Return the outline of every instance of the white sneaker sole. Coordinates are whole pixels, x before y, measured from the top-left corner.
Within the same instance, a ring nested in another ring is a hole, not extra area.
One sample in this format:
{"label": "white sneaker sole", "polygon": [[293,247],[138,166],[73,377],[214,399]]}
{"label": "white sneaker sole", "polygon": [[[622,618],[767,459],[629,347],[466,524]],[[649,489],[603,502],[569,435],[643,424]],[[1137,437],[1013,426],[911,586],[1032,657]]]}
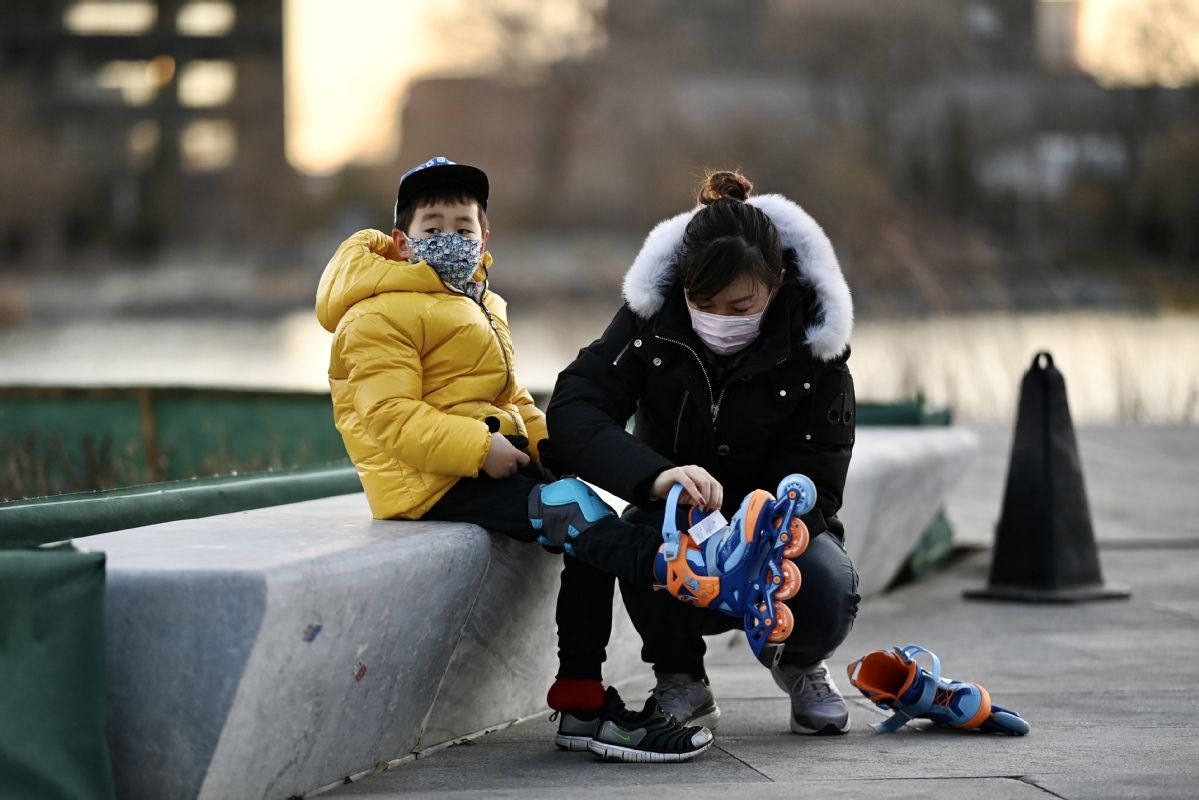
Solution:
{"label": "white sneaker sole", "polygon": [[700,712],[682,724],[686,726],[705,727],[714,732],[718,727],[721,716],[721,711],[717,706],[713,706],[711,710],[707,712]]}
{"label": "white sneaker sole", "polygon": [[675,763],[687,761],[703,753],[712,746],[713,740],[695,750],[685,753],[660,753],[635,749],[592,739],[589,745],[589,749],[603,760],[630,763]]}
{"label": "white sneaker sole", "polygon": [[829,723],[818,729],[809,728],[800,724],[792,717],[790,721],[790,729],[792,733],[803,735],[817,736],[838,735],[845,734],[850,730],[851,724],[848,718],[842,727],[838,727],[833,723]]}
{"label": "white sneaker sole", "polygon": [[594,741],[591,737],[583,736],[571,736],[559,734],[555,736],[554,743],[556,747],[563,750],[575,752],[588,750],[590,744]]}

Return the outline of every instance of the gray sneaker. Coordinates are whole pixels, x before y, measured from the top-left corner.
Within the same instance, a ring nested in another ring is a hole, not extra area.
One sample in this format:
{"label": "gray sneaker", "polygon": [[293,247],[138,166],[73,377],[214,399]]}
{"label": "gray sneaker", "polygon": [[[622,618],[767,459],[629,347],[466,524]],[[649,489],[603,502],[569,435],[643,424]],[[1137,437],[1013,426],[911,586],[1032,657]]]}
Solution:
{"label": "gray sneaker", "polygon": [[559,749],[571,751],[587,751],[601,723],[599,711],[589,713],[565,711],[554,711],[549,718],[551,722],[558,721],[559,725],[554,742]]}
{"label": "gray sneaker", "polygon": [[663,673],[655,671],[657,683],[652,692],[665,714],[674,719],[681,726],[700,726],[715,730],[719,722],[721,713],[715,702],[713,694],[706,679],[697,679],[686,673]]}
{"label": "gray sneaker", "polygon": [[640,712],[628,711],[615,688],[607,687],[604,707],[600,710],[601,723],[589,745],[591,751],[606,761],[657,763],[667,763],[687,761],[708,750],[714,741],[713,734],[707,728],[680,725],[662,712],[656,699],[650,696]]}
{"label": "gray sneaker", "polygon": [[842,734],[851,729],[847,705],[829,673],[825,661],[806,667],[779,663],[771,671],[776,684],[791,696],[790,730],[795,733],[809,735],[829,735]]}

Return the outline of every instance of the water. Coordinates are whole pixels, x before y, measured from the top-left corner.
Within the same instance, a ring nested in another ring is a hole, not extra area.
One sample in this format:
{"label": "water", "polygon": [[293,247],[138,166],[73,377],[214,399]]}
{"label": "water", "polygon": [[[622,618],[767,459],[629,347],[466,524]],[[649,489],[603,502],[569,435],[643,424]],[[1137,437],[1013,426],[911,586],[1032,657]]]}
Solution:
{"label": "water", "polygon": [[[892,400],[909,398],[921,391],[931,402],[952,405],[960,422],[985,424],[1010,422],[1021,377],[1037,350],[1049,350],[1066,378],[1074,419],[1080,423],[1199,424],[1199,314],[1148,315],[1074,312],[1039,315],[990,314],[860,322],[855,330],[851,363],[859,399]],[[81,320],[60,324],[39,323],[0,332],[0,385],[25,384],[76,385],[170,385],[323,390],[330,337],[306,310],[268,321],[236,320]],[[533,390],[549,390],[558,371],[587,343],[603,330],[613,309],[577,304],[566,310],[513,309],[513,328],[521,380]]]}

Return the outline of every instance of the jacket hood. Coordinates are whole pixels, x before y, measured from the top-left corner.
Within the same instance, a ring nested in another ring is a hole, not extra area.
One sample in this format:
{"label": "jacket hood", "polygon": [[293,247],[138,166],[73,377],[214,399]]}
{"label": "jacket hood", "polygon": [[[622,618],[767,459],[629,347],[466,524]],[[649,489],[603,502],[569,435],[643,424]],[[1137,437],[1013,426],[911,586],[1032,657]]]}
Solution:
{"label": "jacket hood", "polygon": [[[816,294],[817,311],[815,321],[806,329],[805,342],[817,358],[828,362],[841,355],[849,344],[853,323],[853,309],[851,295],[830,241],[818,223],[797,204],[779,194],[752,196],[747,202],[763,211],[778,228],[784,249],[790,248],[796,252],[800,279],[812,287]],[[650,231],[623,281],[623,299],[638,317],[647,320],[661,309],[675,281],[676,266],[686,227],[700,206],[661,222]]]}
{"label": "jacket hood", "polygon": [[[318,286],[316,297],[316,314],[322,326],[333,333],[341,320],[353,305],[370,297],[388,292],[451,293],[434,270],[423,261],[412,263],[400,260],[394,241],[389,235],[377,230],[364,230],[353,235],[342,244],[327,264]],[[485,251],[480,268],[474,277],[484,279],[492,261],[490,253]]]}

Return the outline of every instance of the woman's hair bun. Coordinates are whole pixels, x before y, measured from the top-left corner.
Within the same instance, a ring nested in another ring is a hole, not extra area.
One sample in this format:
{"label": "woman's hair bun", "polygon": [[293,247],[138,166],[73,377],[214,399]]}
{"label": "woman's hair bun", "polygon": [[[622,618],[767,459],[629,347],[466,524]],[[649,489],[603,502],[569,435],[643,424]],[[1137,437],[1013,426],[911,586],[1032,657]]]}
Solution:
{"label": "woman's hair bun", "polygon": [[744,201],[750,196],[753,187],[748,178],[738,172],[723,170],[710,173],[700,188],[698,194],[698,202],[705,206],[726,198]]}

